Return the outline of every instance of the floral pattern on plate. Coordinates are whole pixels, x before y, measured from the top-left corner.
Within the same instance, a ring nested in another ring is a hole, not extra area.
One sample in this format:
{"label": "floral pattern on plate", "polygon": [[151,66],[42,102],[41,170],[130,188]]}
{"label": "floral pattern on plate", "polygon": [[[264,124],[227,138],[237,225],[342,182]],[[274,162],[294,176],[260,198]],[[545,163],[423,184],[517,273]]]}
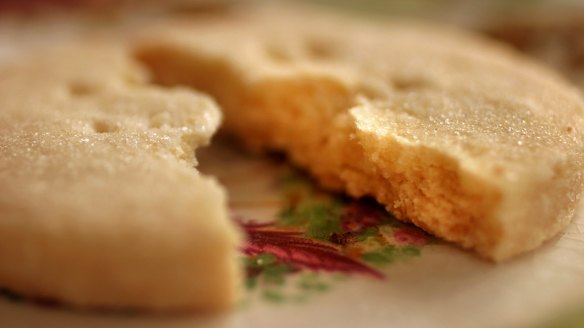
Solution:
{"label": "floral pattern on plate", "polygon": [[[399,222],[379,205],[368,199],[356,200],[323,191],[316,187],[309,178],[290,168],[283,166],[278,169],[273,187],[281,199],[280,208],[273,221],[260,223],[248,218],[240,217],[236,219],[247,233],[248,241],[242,249],[247,276],[246,285],[252,291],[260,289],[264,299],[279,302],[288,300],[299,301],[306,300],[310,294],[327,290],[337,281],[345,279],[349,275],[363,275],[374,279],[385,280],[386,276],[380,269],[387,265],[421,255],[423,247],[436,241],[418,228]],[[289,283],[289,277],[294,277],[293,283]]]}

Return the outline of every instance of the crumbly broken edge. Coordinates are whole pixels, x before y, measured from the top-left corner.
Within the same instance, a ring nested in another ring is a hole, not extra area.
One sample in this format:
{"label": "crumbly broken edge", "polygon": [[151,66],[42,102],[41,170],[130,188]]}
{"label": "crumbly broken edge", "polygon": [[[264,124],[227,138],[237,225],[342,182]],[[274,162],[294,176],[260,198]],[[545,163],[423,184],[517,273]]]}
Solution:
{"label": "crumbly broken edge", "polygon": [[[400,220],[411,222],[433,234],[475,251],[483,257],[496,260],[494,253],[503,236],[502,228],[493,215],[500,204],[501,196],[493,186],[472,176],[463,176],[454,160],[427,148],[403,145],[396,141],[379,143],[379,158],[368,158],[363,151],[362,142],[378,142],[374,137],[358,140],[348,111],[354,104],[355,95],[334,80],[323,78],[308,78],[266,81],[247,86],[226,62],[205,58],[195,58],[194,54],[151,48],[143,51],[137,50],[137,57],[148,66],[157,83],[165,85],[186,85],[214,96],[225,113],[224,132],[234,135],[250,149],[256,151],[284,151],[294,164],[309,171],[324,188],[336,191],[343,191],[354,197],[372,196]],[[474,185],[471,190],[465,186]]]}

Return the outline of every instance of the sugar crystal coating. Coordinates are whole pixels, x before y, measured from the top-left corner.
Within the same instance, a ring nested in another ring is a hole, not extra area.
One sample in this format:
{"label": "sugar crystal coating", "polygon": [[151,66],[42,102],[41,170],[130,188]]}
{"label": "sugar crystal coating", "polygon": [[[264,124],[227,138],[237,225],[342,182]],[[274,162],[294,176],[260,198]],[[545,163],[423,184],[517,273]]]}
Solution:
{"label": "sugar crystal coating", "polygon": [[208,143],[220,123],[221,115],[213,101],[202,95],[178,88],[166,89],[149,85],[143,72],[121,46],[88,43],[52,51],[0,69],[0,285],[25,295],[47,298],[82,307],[133,308],[159,311],[210,310],[225,308],[234,302],[237,293],[239,272],[235,257],[240,236],[228,217],[224,191],[213,179],[200,175],[196,169],[195,148]]}
{"label": "sugar crystal coating", "polygon": [[398,217],[494,260],[503,260],[536,247],[567,225],[580,199],[584,182],[584,109],[581,96],[554,73],[501,45],[462,31],[436,26],[405,22],[375,23],[294,9],[253,8],[222,17],[202,18],[195,22],[175,22],[147,30],[137,47],[137,55],[148,65],[158,82],[169,85],[187,85],[208,92],[218,100],[225,113],[225,130],[237,136],[250,148],[285,151],[293,162],[309,171],[324,186],[356,197],[372,196]]}

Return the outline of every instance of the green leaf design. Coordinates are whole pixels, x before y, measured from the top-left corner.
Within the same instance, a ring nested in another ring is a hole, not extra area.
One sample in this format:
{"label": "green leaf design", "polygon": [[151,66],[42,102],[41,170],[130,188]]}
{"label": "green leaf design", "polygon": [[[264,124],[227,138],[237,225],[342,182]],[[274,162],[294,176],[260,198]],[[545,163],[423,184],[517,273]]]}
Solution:
{"label": "green leaf design", "polygon": [[395,261],[410,257],[419,256],[421,252],[420,249],[412,246],[402,246],[386,245],[378,249],[362,254],[362,259],[366,262],[379,266],[380,265],[384,265],[395,262]]}
{"label": "green leaf design", "polygon": [[278,224],[282,226],[294,226],[304,228],[306,237],[322,240],[327,240],[333,233],[337,233],[341,231],[341,224],[339,218],[342,214],[343,206],[339,202],[329,199],[310,199],[302,201],[295,206],[289,206],[282,210],[279,214]]}
{"label": "green leaf design", "polygon": [[262,293],[263,298],[268,301],[275,303],[280,303],[285,302],[286,298],[282,293],[281,291],[274,289],[265,289]]}
{"label": "green leaf design", "polygon": [[337,233],[341,231],[341,226],[338,218],[340,214],[339,208],[333,205],[325,204],[317,204],[317,205],[310,207],[304,209],[304,215],[308,218],[309,222],[306,234],[307,237],[323,240],[327,240],[333,233]]}
{"label": "green leaf design", "polygon": [[321,279],[319,274],[314,273],[309,273],[303,276],[302,276],[298,283],[298,287],[304,290],[320,292],[328,290],[330,287],[330,285]]}
{"label": "green leaf design", "polygon": [[377,227],[370,227],[365,229],[358,235],[356,240],[357,242],[364,241],[368,238],[370,237],[374,237],[379,235],[379,231]]}

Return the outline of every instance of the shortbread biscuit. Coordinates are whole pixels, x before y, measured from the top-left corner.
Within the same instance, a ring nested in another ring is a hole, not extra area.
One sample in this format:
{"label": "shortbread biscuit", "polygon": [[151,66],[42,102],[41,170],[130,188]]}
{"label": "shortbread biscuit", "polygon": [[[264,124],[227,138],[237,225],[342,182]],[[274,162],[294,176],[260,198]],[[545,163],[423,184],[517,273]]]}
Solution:
{"label": "shortbread biscuit", "polygon": [[0,70],[0,286],[27,296],[54,299],[69,305],[83,307],[130,308],[156,311],[217,310],[231,305],[237,297],[240,275],[237,257],[239,234],[228,218],[225,192],[213,179],[202,176],[195,169],[194,148],[207,143],[220,123],[221,115],[214,102],[205,96],[181,89],[164,89],[147,84],[142,70],[117,46],[85,44],[51,51]]}
{"label": "shortbread biscuit", "polygon": [[224,110],[226,130],[254,149],[284,151],[294,163],[307,170],[324,186],[356,197],[372,196],[400,219],[411,222],[436,235],[470,249],[489,259],[503,260],[536,247],[556,234],[569,223],[579,200],[583,186],[584,152],[584,116],[582,100],[576,91],[553,73],[503,46],[464,32],[436,26],[402,22],[386,24],[368,23],[330,15],[264,8],[193,22],[171,22],[148,31],[137,42],[137,55],[151,70],[159,83],[188,85],[207,92],[215,97]]}

